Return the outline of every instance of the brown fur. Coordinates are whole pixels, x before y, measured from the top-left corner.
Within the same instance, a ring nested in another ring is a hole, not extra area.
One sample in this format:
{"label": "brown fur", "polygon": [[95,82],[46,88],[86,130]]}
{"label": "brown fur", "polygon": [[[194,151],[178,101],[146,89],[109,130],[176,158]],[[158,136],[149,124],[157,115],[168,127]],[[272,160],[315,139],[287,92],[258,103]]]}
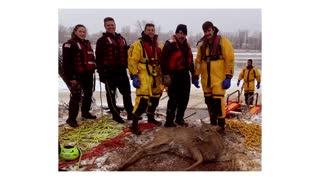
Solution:
{"label": "brown fur", "polygon": [[155,138],[150,142],[145,145],[140,149],[135,152],[130,158],[120,165],[119,170],[124,170],[138,160],[146,156],[157,154],[165,152],[171,152],[181,156],[189,157],[197,161],[196,162],[183,170],[189,170],[195,167],[204,161],[212,161],[217,159],[224,148],[222,136],[217,132],[215,127],[209,124],[207,124],[201,121],[202,125],[201,127],[191,128],[184,127],[168,128],[163,128],[155,133]]}

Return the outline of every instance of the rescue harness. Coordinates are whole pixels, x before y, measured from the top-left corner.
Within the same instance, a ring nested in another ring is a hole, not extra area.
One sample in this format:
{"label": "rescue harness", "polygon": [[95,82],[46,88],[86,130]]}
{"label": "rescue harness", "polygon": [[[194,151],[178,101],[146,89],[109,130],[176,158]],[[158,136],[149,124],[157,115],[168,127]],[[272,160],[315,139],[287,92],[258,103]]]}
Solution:
{"label": "rescue harness", "polygon": [[[157,87],[156,86],[156,82],[155,77],[157,76],[156,67],[159,66],[159,62],[158,58],[160,57],[161,50],[158,46],[158,43],[156,43],[151,46],[146,42],[141,39],[140,42],[141,45],[143,50],[143,56],[144,60],[146,58],[145,62],[139,61],[139,63],[144,64],[146,64],[147,73],[153,77],[153,88]],[[152,72],[150,72],[149,65],[153,66],[152,67]]]}
{"label": "rescue harness", "polygon": [[[207,87],[211,87],[211,78],[210,74],[211,74],[210,62],[212,61],[221,60],[220,55],[222,55],[221,50],[221,37],[220,35],[216,35],[214,38],[213,43],[208,43],[208,40],[204,39],[203,42],[204,42],[202,46],[201,47],[201,56],[202,54],[201,60],[205,61],[207,64],[207,70],[208,74],[207,83]],[[208,45],[209,51],[209,55],[206,54],[206,51]]]}

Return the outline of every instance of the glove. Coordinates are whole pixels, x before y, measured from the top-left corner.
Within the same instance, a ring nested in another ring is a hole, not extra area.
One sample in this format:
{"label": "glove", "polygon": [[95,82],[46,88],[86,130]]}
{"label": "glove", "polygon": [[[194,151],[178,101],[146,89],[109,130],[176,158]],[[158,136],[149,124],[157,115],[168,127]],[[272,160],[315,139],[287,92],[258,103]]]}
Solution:
{"label": "glove", "polygon": [[192,78],[192,83],[196,88],[200,88],[199,83],[199,76],[195,75],[193,75]]}
{"label": "glove", "polygon": [[132,78],[133,82],[133,86],[136,88],[140,88],[141,83],[139,79],[138,75],[133,75]]}
{"label": "glove", "polygon": [[257,89],[261,88],[260,87],[260,82],[258,82],[256,86]]}
{"label": "glove", "polygon": [[224,81],[222,83],[222,87],[223,89],[227,89],[230,88],[231,82],[231,80],[232,76],[228,75],[226,75],[226,77]]}
{"label": "glove", "polygon": [[237,84],[238,88],[240,84],[240,80],[238,80]]}
{"label": "glove", "polygon": [[163,78],[163,84],[168,87],[171,83],[171,79],[170,75],[164,75]]}

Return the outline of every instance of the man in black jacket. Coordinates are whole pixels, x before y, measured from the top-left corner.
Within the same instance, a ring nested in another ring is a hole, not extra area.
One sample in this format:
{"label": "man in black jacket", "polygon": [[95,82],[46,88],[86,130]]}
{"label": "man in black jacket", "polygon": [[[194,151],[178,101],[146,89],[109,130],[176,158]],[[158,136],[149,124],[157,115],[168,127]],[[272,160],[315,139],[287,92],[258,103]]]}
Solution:
{"label": "man in black jacket", "polygon": [[120,123],[124,123],[123,119],[120,116],[120,112],[118,108],[117,110],[115,97],[116,89],[118,88],[123,97],[124,107],[128,114],[127,119],[132,121],[132,113],[133,107],[131,99],[131,95],[130,84],[129,79],[127,73],[127,53],[128,47],[125,39],[119,34],[115,32],[116,26],[114,19],[110,17],[106,17],[104,20],[104,26],[106,31],[98,40],[96,44],[96,57],[97,67],[100,79],[101,82],[105,83],[106,94],[107,98],[108,105],[112,114],[114,120]]}
{"label": "man in black jacket", "polygon": [[[194,68],[193,57],[191,49],[189,44],[186,39],[187,33],[187,26],[183,24],[178,24],[175,34],[171,39],[166,41],[161,56],[160,62],[162,73],[164,76],[163,81],[164,85],[168,87],[168,94],[169,98],[167,107],[165,127],[175,127],[174,120],[175,118],[175,123],[182,126],[189,126],[183,119],[186,108],[189,100],[191,84],[190,79],[190,73],[193,77],[194,73]],[[193,84],[199,89],[198,82]]]}

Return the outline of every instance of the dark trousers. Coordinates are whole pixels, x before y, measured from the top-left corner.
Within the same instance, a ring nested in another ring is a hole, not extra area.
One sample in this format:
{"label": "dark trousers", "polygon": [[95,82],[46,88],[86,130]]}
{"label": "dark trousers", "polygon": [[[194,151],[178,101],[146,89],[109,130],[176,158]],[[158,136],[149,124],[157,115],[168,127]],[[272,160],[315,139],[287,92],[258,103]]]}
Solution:
{"label": "dark trousers", "polygon": [[[245,95],[245,101],[247,105],[253,105],[253,99],[252,94],[253,96],[254,92],[247,92],[243,95]],[[251,97],[251,99],[248,98]]]}
{"label": "dark trousers", "polygon": [[107,100],[109,108],[114,118],[117,116],[120,116],[119,111],[116,106],[116,97],[115,99],[116,93],[116,89],[118,88],[123,97],[123,101],[124,107],[128,114],[132,113],[133,107],[131,97],[130,83],[128,77],[126,73],[122,73],[124,74],[117,74],[113,76],[106,79],[105,85]]}
{"label": "dark trousers", "polygon": [[168,94],[169,98],[167,106],[167,113],[166,111],[167,117],[167,121],[172,123],[175,118],[177,122],[181,122],[185,120],[183,120],[184,115],[189,99],[191,85],[190,80],[190,76],[188,71],[182,71],[184,72],[179,72],[172,75],[171,76],[171,84],[168,88]]}
{"label": "dark trousers", "polygon": [[81,100],[81,96],[83,95],[82,102],[81,110],[82,114],[89,113],[90,108],[92,100],[93,88],[93,72],[91,71],[87,71],[78,74],[76,79],[79,84],[80,85],[76,86],[71,87],[69,83],[68,86],[69,86],[71,91],[69,105],[69,119],[71,120],[75,120],[78,114],[79,108],[79,104]]}

